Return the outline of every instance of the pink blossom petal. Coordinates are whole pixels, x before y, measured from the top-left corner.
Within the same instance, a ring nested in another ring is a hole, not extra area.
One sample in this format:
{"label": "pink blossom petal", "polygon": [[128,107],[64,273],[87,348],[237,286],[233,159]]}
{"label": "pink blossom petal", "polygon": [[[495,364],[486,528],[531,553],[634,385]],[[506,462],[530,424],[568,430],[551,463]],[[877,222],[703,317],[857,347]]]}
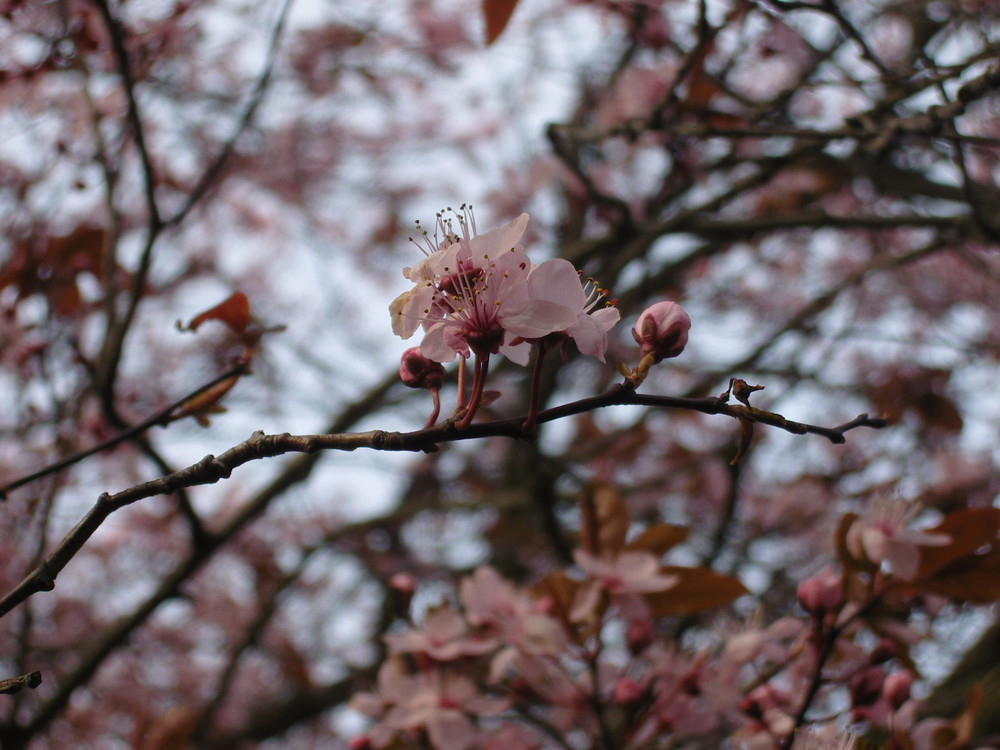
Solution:
{"label": "pink blossom petal", "polygon": [[580,276],[576,268],[568,260],[556,258],[545,262],[533,269],[528,279],[528,290],[530,295],[536,299],[544,298],[569,308],[582,309],[586,303],[586,296],[581,285]]}
{"label": "pink blossom petal", "polygon": [[474,726],[464,715],[457,711],[438,711],[428,719],[426,726],[431,743],[436,750],[466,750],[474,744],[476,734]]}
{"label": "pink blossom petal", "polygon": [[[428,329],[420,345],[420,350],[422,354],[432,360],[444,363],[453,360],[457,352],[447,342],[445,338],[448,327],[447,323],[442,321]],[[466,353],[469,351],[466,346]]]}
{"label": "pink blossom petal", "polygon": [[470,242],[473,256],[478,257],[486,256],[493,259],[502,253],[516,248],[527,227],[530,218],[527,213],[523,213],[506,225],[473,237]]}

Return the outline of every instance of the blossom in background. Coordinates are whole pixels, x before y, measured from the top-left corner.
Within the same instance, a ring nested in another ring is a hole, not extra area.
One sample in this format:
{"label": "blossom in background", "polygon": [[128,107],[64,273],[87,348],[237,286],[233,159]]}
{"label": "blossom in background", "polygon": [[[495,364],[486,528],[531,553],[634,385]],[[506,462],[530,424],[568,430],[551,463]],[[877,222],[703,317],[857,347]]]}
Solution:
{"label": "blossom in background", "polygon": [[398,634],[388,634],[384,638],[390,654],[411,653],[422,653],[437,661],[450,661],[465,656],[476,656],[495,651],[499,644],[491,638],[486,638],[470,632],[465,619],[458,613],[446,607],[429,612],[421,629]]}
{"label": "blossom in background", "polygon": [[379,720],[366,732],[366,739],[375,747],[388,747],[400,734],[424,730],[435,750],[466,750],[476,744],[478,731],[469,716],[494,716],[509,708],[509,700],[484,696],[470,679],[451,670],[438,668],[407,675],[400,659],[394,658],[385,662],[378,672],[378,693],[361,693],[351,700],[352,708]]}
{"label": "blossom in background", "polygon": [[855,558],[868,561],[875,565],[887,563],[893,575],[905,581],[912,581],[917,573],[920,561],[920,548],[942,546],[951,543],[951,536],[941,533],[930,533],[907,528],[908,523],[921,508],[897,498],[879,498],[874,501],[868,513],[854,522],[847,533],[846,542],[849,551]]}
{"label": "blossom in background", "polygon": [[533,658],[558,655],[567,645],[567,637],[561,625],[510,583],[502,579],[494,569],[488,566],[481,566],[461,582],[459,594],[468,623],[483,629],[484,637],[491,637],[503,645],[490,662],[490,682],[498,682],[520,654]]}
{"label": "blossom in background", "polygon": [[567,640],[565,634],[556,620],[544,612],[523,593],[502,578],[491,566],[481,566],[461,582],[459,592],[466,618],[470,624],[485,629],[486,634],[494,637],[501,642],[533,655],[555,655],[566,646]]}
{"label": "blossom in background", "polygon": [[823,617],[826,613],[839,611],[845,601],[843,576],[829,566],[815,575],[800,582],[797,588],[797,599],[805,611],[818,617]]}
{"label": "blossom in background", "polygon": [[584,622],[595,614],[604,594],[615,597],[619,608],[630,613],[645,615],[647,610],[639,595],[666,590],[676,585],[680,579],[675,575],[664,574],[655,555],[646,551],[624,551],[612,556],[597,557],[581,549],[576,549],[573,554],[575,563],[591,580],[579,589],[570,614],[570,619],[575,622]]}

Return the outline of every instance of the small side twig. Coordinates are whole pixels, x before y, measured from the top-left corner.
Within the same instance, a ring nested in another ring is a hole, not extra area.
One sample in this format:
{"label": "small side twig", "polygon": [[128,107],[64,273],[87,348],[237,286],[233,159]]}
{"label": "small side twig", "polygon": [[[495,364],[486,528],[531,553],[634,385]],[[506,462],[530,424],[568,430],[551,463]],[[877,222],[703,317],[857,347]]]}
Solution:
{"label": "small side twig", "polygon": [[173,421],[170,416],[182,406],[201,394],[206,392],[228,379],[248,373],[248,365],[244,362],[237,365],[174,402],[145,420],[129,428],[115,437],[44,467],[36,471],[0,486],[0,502],[6,499],[9,492],[43,477],[59,472],[93,455],[110,449],[126,441],[131,440],[157,425],[164,426]]}
{"label": "small side twig", "polygon": [[12,678],[0,679],[0,694],[12,694],[17,693],[25,688],[32,689],[36,688],[42,681],[41,673],[37,670]]}

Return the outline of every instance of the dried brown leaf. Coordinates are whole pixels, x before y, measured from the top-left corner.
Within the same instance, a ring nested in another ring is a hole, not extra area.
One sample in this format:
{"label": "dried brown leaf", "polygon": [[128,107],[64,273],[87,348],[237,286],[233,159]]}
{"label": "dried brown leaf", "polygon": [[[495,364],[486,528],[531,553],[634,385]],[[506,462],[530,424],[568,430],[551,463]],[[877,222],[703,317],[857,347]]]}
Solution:
{"label": "dried brown leaf", "polygon": [[483,0],[482,9],[485,25],[485,42],[487,46],[492,44],[502,33],[505,29],[519,0]]}

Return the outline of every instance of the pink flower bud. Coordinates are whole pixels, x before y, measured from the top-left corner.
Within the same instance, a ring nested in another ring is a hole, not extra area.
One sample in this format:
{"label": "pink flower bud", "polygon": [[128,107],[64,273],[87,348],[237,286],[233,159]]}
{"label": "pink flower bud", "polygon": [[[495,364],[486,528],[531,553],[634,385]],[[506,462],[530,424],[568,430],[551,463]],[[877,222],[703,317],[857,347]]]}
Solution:
{"label": "pink flower bud", "polygon": [[414,388],[422,388],[432,391],[440,390],[444,380],[445,372],[443,365],[428,358],[422,354],[419,347],[411,347],[402,354],[399,373],[401,380],[406,386]]}
{"label": "pink flower bud", "polygon": [[647,618],[637,618],[629,621],[627,626],[626,635],[626,640],[629,651],[634,655],[638,655],[651,645],[655,636],[652,621]]}
{"label": "pink flower bud", "polygon": [[908,671],[902,671],[891,674],[885,678],[883,689],[883,693],[888,701],[893,710],[898,710],[910,697],[912,684],[914,680],[913,674]]}
{"label": "pink flower bud", "polygon": [[640,357],[652,354],[655,362],[678,356],[685,348],[691,323],[689,316],[679,304],[671,301],[665,301],[651,305],[640,316],[632,333],[640,348]]}
{"label": "pink flower bud", "polygon": [[814,576],[803,581],[799,585],[797,591],[797,597],[800,604],[806,612],[816,616],[821,617],[828,612],[838,611],[843,604],[843,582],[840,576],[831,569],[827,568]]}
{"label": "pink flower bud", "polygon": [[407,610],[414,595],[416,590],[416,579],[411,575],[407,573],[395,573],[389,579],[388,584],[389,588],[395,592],[396,600],[400,610]]}
{"label": "pink flower bud", "polygon": [[390,578],[388,583],[390,587],[400,593],[408,596],[412,596],[416,589],[416,580],[411,574],[405,573],[395,573]]}
{"label": "pink flower bud", "polygon": [[632,679],[627,677],[623,677],[616,682],[613,688],[613,700],[615,704],[626,706],[636,703],[641,699],[645,691],[639,683]]}

